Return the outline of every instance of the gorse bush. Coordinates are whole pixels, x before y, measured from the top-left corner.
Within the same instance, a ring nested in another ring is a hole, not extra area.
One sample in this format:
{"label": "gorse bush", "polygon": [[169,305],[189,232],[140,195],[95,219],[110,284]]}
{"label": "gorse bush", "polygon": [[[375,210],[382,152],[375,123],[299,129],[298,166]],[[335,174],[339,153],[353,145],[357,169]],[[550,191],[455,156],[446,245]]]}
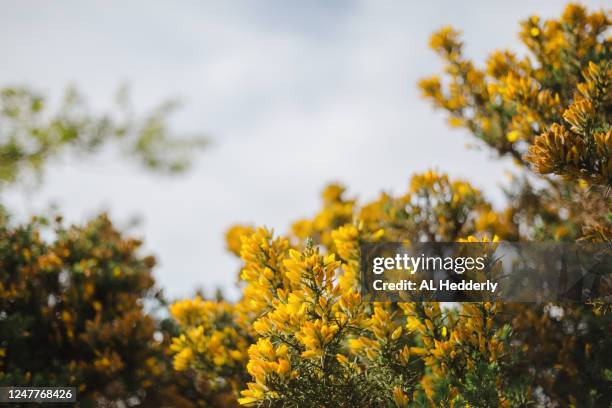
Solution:
{"label": "gorse bush", "polygon": [[521,58],[508,51],[497,51],[490,56],[484,69],[477,69],[474,63],[463,56],[459,33],[448,26],[432,36],[430,45],[445,61],[447,87],[437,75],[421,81],[419,85],[428,99],[448,112],[450,125],[468,128],[475,136],[503,155],[508,154],[520,161],[529,161],[539,173],[551,173],[604,185],[610,185],[609,150],[611,146],[610,125],[611,50],[608,38],[609,19],[604,12],[587,13],[585,9],[576,5],[569,5],[559,20],[542,21],[535,16],[522,23],[520,36],[531,55]]}
{"label": "gorse bush", "polygon": [[192,407],[203,404],[204,393],[196,394],[192,381],[172,370],[169,343],[177,328],[170,319],[161,319],[156,310],[164,306],[165,302],[151,275],[155,262],[154,257],[140,255],[140,241],[123,236],[105,216],[97,217],[84,225],[67,227],[59,220],[50,223],[43,216],[24,223],[16,223],[2,204],[2,193],[11,185],[29,185],[33,179],[41,181],[47,164],[68,154],[91,155],[112,144],[126,157],[133,158],[146,168],[165,173],[182,172],[189,164],[195,148],[204,145],[202,137],[177,137],[169,129],[168,116],[176,105],[166,102],[142,117],[135,116],[125,90],[119,92],[116,109],[104,115],[90,113],[82,96],[70,89],[54,111],[44,97],[26,87],[0,88],[0,386],[75,386],[80,406],[123,406],[130,405]]}
{"label": "gorse bush", "polygon": [[[164,406],[194,406],[183,395],[192,387],[181,377],[175,377],[170,369],[168,347],[171,332],[162,329],[157,319],[145,310],[145,303],[155,304],[159,293],[150,274],[155,262],[153,257],[139,255],[140,241],[123,237],[105,216],[100,216],[84,226],[67,228],[58,222],[50,225],[43,219],[36,219],[30,223],[14,227],[0,226],[0,384],[4,386],[76,386],[81,406],[117,406],[122,403]],[[42,235],[51,231],[55,238],[51,241],[42,239]]]}
{"label": "gorse bush", "polygon": [[430,170],[413,176],[405,193],[396,197],[385,193],[369,204],[347,198],[341,185],[332,185],[324,190],[322,210],[312,218],[296,222],[287,237],[279,236],[266,229],[236,226],[227,233],[228,248],[242,259],[243,298],[234,304],[197,298],[176,303],[170,309],[182,330],[172,344],[175,369],[196,375],[209,392],[233,398],[234,404],[265,407],[410,407],[414,406],[491,407],[563,406],[602,407],[612,404],[612,344],[606,332],[612,325],[606,305],[466,303],[445,309],[440,303],[364,303],[358,290],[359,243],[377,241],[550,240],[610,242],[612,238],[610,194],[611,180],[610,70],[609,16],[604,12],[589,12],[577,5],[568,5],[559,20],[542,21],[535,16],[522,23],[521,38],[530,53],[522,58],[508,51],[494,52],[483,69],[464,57],[458,32],[447,27],[432,36],[431,46],[445,61],[445,77],[433,77],[419,82],[424,96],[449,114],[451,125],[467,128],[472,135],[499,154],[513,157],[520,169],[530,170],[544,182],[534,186],[528,177],[517,177],[508,191],[508,208],[496,211],[479,190],[467,183]]}

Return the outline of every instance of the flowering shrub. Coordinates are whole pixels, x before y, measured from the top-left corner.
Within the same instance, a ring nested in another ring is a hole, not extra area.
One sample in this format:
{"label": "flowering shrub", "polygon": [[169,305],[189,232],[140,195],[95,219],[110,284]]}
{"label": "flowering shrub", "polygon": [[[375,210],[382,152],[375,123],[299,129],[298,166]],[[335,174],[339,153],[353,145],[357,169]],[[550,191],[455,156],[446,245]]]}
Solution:
{"label": "flowering shrub", "polygon": [[[358,249],[360,241],[371,241],[389,237],[406,240],[426,237],[436,240],[456,240],[462,234],[487,236],[492,224],[481,221],[483,217],[499,221],[504,218],[493,211],[479,191],[462,181],[452,181],[446,176],[430,171],[413,178],[409,192],[399,198],[384,194],[375,202],[359,207],[353,200],[350,205],[354,221],[335,228],[303,220],[318,229],[314,235],[331,239],[334,250],[323,253],[311,238],[303,245],[291,246],[288,238],[275,237],[265,229],[250,230],[243,236],[240,256],[244,262],[240,278],[245,283],[243,299],[234,306],[195,299],[177,303],[170,310],[182,327],[183,334],[174,340],[175,366],[178,370],[195,367],[214,384],[236,381],[241,378],[251,378],[238,401],[243,404],[303,406],[408,406],[409,401],[419,401],[424,404],[457,398],[451,391],[461,388],[462,384],[440,386],[439,379],[472,367],[486,368],[490,363],[511,362],[509,347],[509,325],[493,320],[501,306],[490,304],[468,305],[460,311],[442,311],[438,303],[416,304],[409,303],[391,304],[362,302],[358,289]],[[480,387],[489,385],[491,401],[508,401],[515,396],[498,394],[494,385],[502,381],[510,382],[499,369],[487,378],[476,378],[470,383],[473,401],[481,400]],[[314,219],[346,204],[338,194],[334,200],[323,199],[325,208]],[[194,332],[197,337],[220,338],[209,347],[190,344]],[[207,310],[234,310],[234,318],[225,321]],[[236,353],[236,359],[218,357],[215,345],[219,342],[226,345],[222,353]],[[245,342],[249,343],[247,365],[237,370],[236,361],[243,361]],[[522,396],[527,392],[519,387],[515,392]],[[324,194],[339,186],[330,186]]]}
{"label": "flowering shrub", "polygon": [[[106,217],[102,216],[81,227],[65,227],[58,223],[53,228],[54,241],[44,240],[42,234],[50,229],[45,220],[37,219],[28,224],[14,227],[0,226],[0,386],[75,386],[78,390],[78,401],[83,407],[135,403],[153,406],[191,407],[190,394],[191,385],[181,376],[172,375],[168,345],[171,332],[161,329],[158,321],[144,310],[144,302],[154,303],[157,292],[150,272],[155,262],[152,257],[143,257],[137,253],[141,241],[122,237]],[[191,391],[192,400],[197,401],[195,394]]]}
{"label": "flowering shrub", "polygon": [[359,242],[387,241],[530,240],[587,240],[610,242],[610,139],[610,43],[605,35],[610,23],[605,12],[589,13],[581,6],[569,5],[559,20],[542,21],[534,16],[522,24],[521,38],[531,54],[521,59],[507,51],[493,53],[484,70],[462,56],[459,33],[448,27],[433,35],[430,46],[446,60],[446,78],[429,78],[419,83],[425,96],[450,114],[451,125],[464,127],[499,154],[513,156],[520,167],[531,168],[546,182],[546,188],[533,186],[523,178],[508,190],[509,206],[497,212],[483,195],[467,182],[430,171],[412,176],[407,193],[395,197],[385,193],[369,204],[346,198],[344,188],[335,184],[324,189],[322,210],[314,217],[296,222],[286,238],[262,228],[233,227],[228,234],[228,248],[242,259],[243,298],[234,305],[197,299],[179,302],[170,309],[182,332],[173,342],[176,370],[193,370],[221,393],[232,392],[237,404],[265,407],[378,407],[441,406],[451,407],[608,406],[612,401],[612,344],[605,332],[612,324],[606,305],[528,305],[467,302],[455,307],[444,307],[439,303],[373,303],[363,301],[358,290]]}
{"label": "flowering shrub", "polygon": [[612,182],[608,158],[612,141],[612,135],[609,128],[611,107],[610,91],[611,83],[610,43],[606,31],[609,27],[609,19],[604,11],[589,13],[581,6],[569,4],[559,20],[542,21],[537,15],[522,23],[520,36],[531,55],[521,58],[509,51],[499,51],[491,54],[484,69],[478,69],[473,62],[464,58],[458,32],[449,27],[443,28],[432,37],[430,46],[444,59],[447,87],[437,75],[421,81],[419,85],[425,96],[437,106],[448,111],[450,125],[467,128],[478,138],[503,155],[508,154],[522,162],[526,160],[534,166],[535,170],[543,174],[554,173],[568,178],[588,180],[593,183],[607,185]]}

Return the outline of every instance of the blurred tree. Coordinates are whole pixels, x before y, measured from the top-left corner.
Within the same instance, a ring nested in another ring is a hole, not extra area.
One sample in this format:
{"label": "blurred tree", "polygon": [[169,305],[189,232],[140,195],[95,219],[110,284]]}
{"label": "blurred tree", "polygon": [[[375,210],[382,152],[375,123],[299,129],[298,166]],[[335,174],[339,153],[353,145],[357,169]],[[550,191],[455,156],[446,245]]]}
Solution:
{"label": "blurred tree", "polygon": [[69,88],[57,110],[52,110],[44,97],[28,88],[0,88],[0,187],[16,182],[25,183],[29,172],[39,178],[49,161],[63,154],[94,154],[106,145],[115,144],[128,160],[135,159],[146,168],[166,173],[180,172],[187,168],[195,148],[202,148],[207,140],[201,136],[178,136],[171,133],[168,124],[168,117],[177,108],[177,103],[171,101],[163,103],[143,117],[135,116],[125,86],[117,94],[116,114],[96,115],[88,112],[84,97],[74,88]]}
{"label": "blurred tree", "polygon": [[[19,224],[9,220],[8,211],[0,206],[0,386],[77,386],[79,406],[128,406],[183,407],[208,406],[189,377],[172,373],[169,341],[176,333],[174,321],[160,318],[159,309],[166,304],[151,274],[155,259],[139,253],[140,241],[122,236],[104,214],[82,226],[65,227],[59,218],[52,223],[41,217]],[[73,89],[68,91],[58,109],[52,112],[43,97],[26,88],[5,88],[0,91],[0,194],[5,187],[41,182],[48,163],[66,154],[94,154],[111,143],[129,160],[134,159],[148,169],[165,173],[176,173],[187,169],[195,149],[204,146],[206,140],[199,136],[178,138],[169,131],[168,116],[177,105],[171,102],[164,103],[142,118],[134,116],[125,89],[118,93],[116,114],[96,115],[88,113],[83,97]]]}
{"label": "blurred tree", "polygon": [[[43,219],[35,219],[30,223],[14,227],[0,227],[0,385],[77,386],[81,406],[115,406],[120,402],[130,405],[161,406],[194,406],[188,399],[188,382],[170,374],[166,353],[169,333],[162,330],[154,315],[145,310],[160,301],[161,293],[155,287],[151,271],[155,263],[154,257],[138,255],[140,241],[122,237],[104,215],[83,226],[64,227],[59,220],[51,226]],[[54,239],[49,242],[41,239],[45,232],[52,232]]]}

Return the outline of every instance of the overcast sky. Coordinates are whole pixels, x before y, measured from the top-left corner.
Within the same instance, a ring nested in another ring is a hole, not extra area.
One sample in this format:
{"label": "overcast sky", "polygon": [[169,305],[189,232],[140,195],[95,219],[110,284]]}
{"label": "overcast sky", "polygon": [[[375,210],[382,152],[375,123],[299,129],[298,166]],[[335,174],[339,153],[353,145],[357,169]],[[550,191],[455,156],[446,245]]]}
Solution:
{"label": "overcast sky", "polygon": [[[180,97],[185,105],[171,122],[177,131],[204,132],[214,143],[199,156],[192,171],[178,178],[160,178],[108,156],[83,162],[66,159],[51,165],[42,188],[32,193],[14,189],[5,197],[12,210],[23,217],[56,202],[70,222],[81,222],[104,210],[120,225],[126,225],[133,216],[141,216],[142,223],[130,232],[145,238],[146,250],[155,254],[160,262],[155,275],[170,296],[187,296],[200,286],[208,291],[220,286],[233,295],[238,262],[224,250],[223,231],[234,222],[254,223],[285,232],[293,220],[313,214],[319,207],[319,192],[330,180],[347,184],[350,194],[367,200],[383,190],[401,193],[413,172],[434,168],[471,180],[498,204],[502,197],[499,186],[511,164],[491,156],[490,152],[464,149],[471,140],[463,131],[449,129],[441,115],[420,98],[416,86],[417,79],[440,71],[440,63],[427,46],[430,33],[448,23],[463,31],[467,54],[480,62],[494,48],[505,47],[521,50],[517,42],[518,21],[534,13],[548,17],[560,14],[564,3],[559,1],[268,1],[0,1],[0,52],[2,59],[0,86],[27,84],[57,99],[68,84],[74,84],[86,94],[93,110],[106,108],[120,83],[129,82],[137,109],[145,111],[168,97]],[[587,6],[601,8],[607,1],[587,1]]]}

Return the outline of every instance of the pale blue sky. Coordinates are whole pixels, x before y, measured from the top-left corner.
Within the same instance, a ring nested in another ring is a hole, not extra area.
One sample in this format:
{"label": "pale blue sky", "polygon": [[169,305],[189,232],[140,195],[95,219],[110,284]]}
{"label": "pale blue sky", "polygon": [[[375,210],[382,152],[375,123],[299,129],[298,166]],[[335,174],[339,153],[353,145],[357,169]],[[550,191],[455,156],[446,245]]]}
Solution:
{"label": "pale blue sky", "polygon": [[[85,162],[66,159],[52,165],[42,189],[30,194],[20,190],[10,191],[6,200],[21,217],[57,202],[69,221],[81,221],[105,209],[119,225],[125,225],[132,216],[140,215],[143,223],[131,232],[144,237],[147,250],[156,254],[160,262],[155,275],[171,296],[188,296],[197,286],[210,290],[219,285],[232,294],[238,262],[224,251],[223,231],[234,222],[248,222],[286,231],[292,221],[317,211],[319,190],[329,181],[345,182],[351,194],[368,199],[382,191],[403,192],[411,173],[433,167],[471,180],[497,202],[501,199],[499,186],[511,164],[494,158],[488,151],[465,150],[465,144],[472,141],[464,132],[447,128],[441,113],[434,112],[420,97],[415,84],[420,77],[440,71],[439,61],[427,47],[429,33],[448,23],[463,31],[467,54],[481,61],[493,48],[510,47],[518,50],[518,21],[532,14],[551,16],[560,14],[564,1],[440,1],[418,2],[394,1],[173,1],[2,1],[0,20],[1,85],[28,84],[57,98],[68,84],[75,84],[87,95],[94,109],[106,108],[120,82],[130,83],[136,106],[143,110],[168,97],[181,97],[185,106],[172,120],[176,130],[208,133],[214,144],[200,155],[194,169],[180,178],[159,178],[105,156]],[[587,1],[590,7],[603,7],[607,1]]]}

